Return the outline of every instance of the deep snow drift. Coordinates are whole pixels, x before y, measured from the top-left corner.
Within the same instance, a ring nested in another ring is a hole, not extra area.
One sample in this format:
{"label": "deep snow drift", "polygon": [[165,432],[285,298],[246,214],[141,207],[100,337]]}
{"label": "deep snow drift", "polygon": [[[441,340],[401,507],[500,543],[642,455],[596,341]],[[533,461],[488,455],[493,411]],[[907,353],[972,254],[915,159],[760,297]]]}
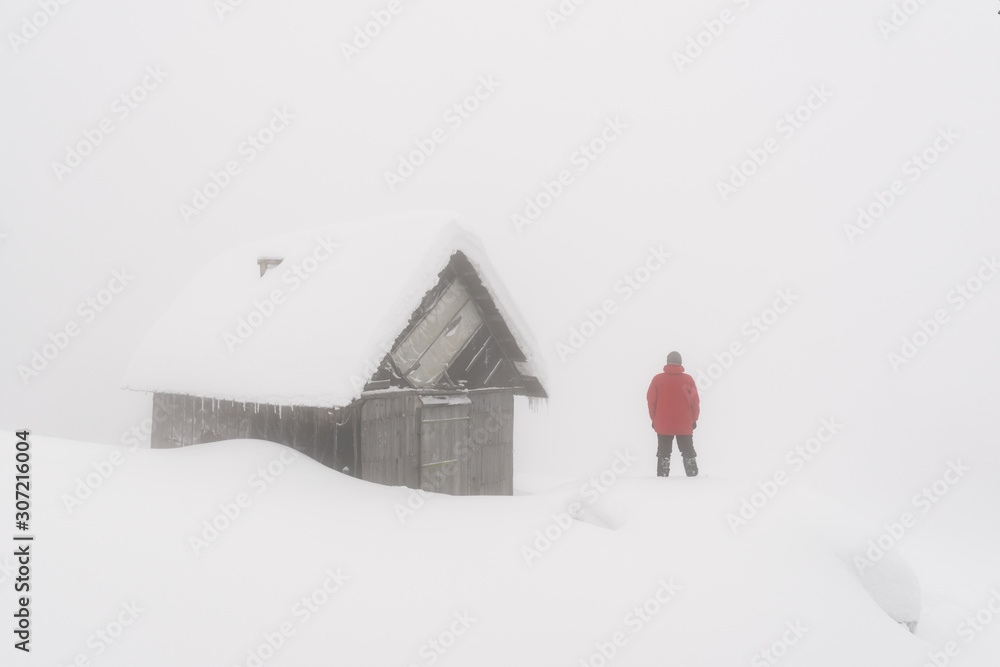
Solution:
{"label": "deep snow drift", "polygon": [[230,441],[174,450],[132,449],[35,437],[33,445],[35,498],[34,629],[32,664],[69,665],[81,655],[95,664],[150,667],[188,665],[600,665],[604,651],[615,665],[766,665],[765,649],[783,665],[918,665],[932,647],[888,616],[866,591],[849,559],[869,537],[863,525],[844,519],[833,505],[785,486],[734,534],[726,515],[737,512],[747,485],[720,479],[651,478],[625,450],[594,476],[533,495],[509,497],[450,497],[370,484],[336,473],[285,447],[259,441]]}

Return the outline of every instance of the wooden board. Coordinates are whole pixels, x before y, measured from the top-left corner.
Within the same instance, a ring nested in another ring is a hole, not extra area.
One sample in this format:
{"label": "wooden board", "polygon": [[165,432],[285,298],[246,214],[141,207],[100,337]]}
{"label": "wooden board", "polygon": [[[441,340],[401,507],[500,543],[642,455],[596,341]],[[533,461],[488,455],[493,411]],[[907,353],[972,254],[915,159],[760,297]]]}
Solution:
{"label": "wooden board", "polygon": [[420,464],[421,468],[420,488],[426,491],[456,495],[468,495],[470,487],[470,481],[466,473],[468,469],[459,453],[469,450],[471,402],[466,399],[463,403],[439,404],[424,402],[421,408]]}
{"label": "wooden board", "polygon": [[382,484],[418,487],[420,481],[419,470],[419,446],[418,399],[415,394],[405,393],[382,398],[372,398],[365,401],[361,409],[360,450],[360,474],[362,479]]}
{"label": "wooden board", "polygon": [[[468,391],[468,404],[436,404],[425,396],[426,406],[416,392],[405,392],[369,399],[343,409],[259,405],[170,394],[154,394],[152,446],[157,448],[187,446],[204,439],[210,433],[221,439],[258,438],[286,444],[335,469],[350,468],[350,473],[372,482],[418,488],[459,495],[511,495],[513,490],[513,389]],[[354,438],[359,438],[357,465],[353,460]]]}
{"label": "wooden board", "polygon": [[513,389],[501,389],[493,391],[476,391],[469,394],[472,404],[470,445],[472,452],[468,462],[470,476],[473,481],[468,492],[473,495],[513,495]]}

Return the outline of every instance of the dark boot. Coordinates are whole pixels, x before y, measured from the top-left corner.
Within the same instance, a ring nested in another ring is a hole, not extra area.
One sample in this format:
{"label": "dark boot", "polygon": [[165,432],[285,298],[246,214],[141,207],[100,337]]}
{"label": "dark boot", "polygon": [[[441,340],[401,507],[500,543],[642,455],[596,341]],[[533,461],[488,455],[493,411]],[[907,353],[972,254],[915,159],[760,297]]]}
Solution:
{"label": "dark boot", "polygon": [[698,468],[697,461],[696,457],[684,457],[684,468],[687,476],[690,477],[698,476]]}
{"label": "dark boot", "polygon": [[670,469],[670,457],[658,457],[657,476],[660,477],[668,477]]}

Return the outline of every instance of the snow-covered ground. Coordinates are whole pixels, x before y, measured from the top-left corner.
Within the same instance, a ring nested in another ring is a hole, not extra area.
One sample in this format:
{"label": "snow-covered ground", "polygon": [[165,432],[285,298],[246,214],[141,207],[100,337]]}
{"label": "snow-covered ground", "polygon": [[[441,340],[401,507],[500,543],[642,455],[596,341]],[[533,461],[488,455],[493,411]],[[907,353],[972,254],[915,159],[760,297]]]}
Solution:
{"label": "snow-covered ground", "polygon": [[[891,0],[682,2],[530,0],[408,2],[359,54],[344,53],[385,2],[185,0],[158,3],[7,1],[0,9],[5,41],[0,60],[0,208],[0,428],[35,432],[36,652],[28,659],[0,647],[2,665],[247,665],[262,636],[289,619],[296,632],[267,664],[429,664],[420,650],[466,611],[478,619],[435,664],[600,665],[593,652],[621,629],[629,640],[608,664],[747,666],[798,621],[810,629],[777,664],[996,667],[1000,619],[987,607],[1000,584],[1000,461],[995,424],[1000,397],[1000,283],[992,272],[1000,246],[997,4]],[[366,485],[301,460],[291,466],[208,548],[196,555],[187,540],[242,491],[257,494],[247,477],[282,451],[259,443],[215,445],[182,451],[134,451],[84,504],[70,513],[60,497],[110,456],[110,448],[150,417],[150,396],[121,390],[130,359],[171,303],[216,256],[262,239],[367,217],[440,209],[460,211],[534,337],[551,399],[535,413],[517,404],[514,498],[435,498],[402,524],[394,509],[410,492]],[[704,479],[655,480],[644,390],[673,348],[702,385],[702,415],[695,438]],[[861,583],[853,558],[881,537],[921,583],[921,617],[915,637],[890,620]],[[627,449],[640,460],[530,567],[521,552],[589,480]],[[781,471],[790,481],[735,535],[725,516]],[[624,615],[656,593],[662,576],[683,589],[636,635]],[[304,625],[292,608],[338,568],[351,579]],[[101,656],[87,642],[134,602],[144,611]],[[385,180],[440,127],[448,137],[401,185]],[[807,462],[797,451],[831,418],[844,427]],[[543,202],[563,169],[573,180],[526,228],[511,220]],[[12,437],[0,433],[0,498],[11,498]],[[0,554],[0,614],[14,604],[10,548]],[[592,161],[580,151],[605,135],[615,139]],[[469,100],[476,108],[458,123],[448,112]],[[858,237],[859,208],[878,214]],[[573,10],[565,23],[549,20],[559,5]],[[595,319],[604,323],[582,342],[579,331]],[[902,539],[893,537],[906,512],[913,515]],[[756,168],[769,138],[781,144]],[[718,188],[746,177],[734,195]]]}
{"label": "snow-covered ground", "polygon": [[[948,634],[951,618],[961,610],[932,590],[916,637],[887,615],[869,594],[849,558],[868,538],[867,527],[828,501],[784,485],[744,526],[732,531],[730,513],[738,513],[746,484],[714,477],[653,479],[626,450],[591,476],[538,493],[511,497],[450,497],[370,484],[342,475],[278,445],[259,441],[230,441],[175,450],[133,449],[37,437],[33,439],[34,525],[34,654],[14,657],[14,664],[135,666],[284,665],[685,665],[917,666]],[[965,650],[986,660],[987,638]],[[895,599],[913,601],[912,590],[904,586]]]}

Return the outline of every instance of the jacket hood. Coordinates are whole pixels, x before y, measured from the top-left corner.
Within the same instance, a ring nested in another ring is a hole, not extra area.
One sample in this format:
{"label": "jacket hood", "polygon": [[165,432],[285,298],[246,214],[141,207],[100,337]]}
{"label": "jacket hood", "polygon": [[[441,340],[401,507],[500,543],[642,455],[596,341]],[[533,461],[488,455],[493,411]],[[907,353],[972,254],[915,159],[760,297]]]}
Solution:
{"label": "jacket hood", "polygon": [[668,373],[675,374],[684,373],[684,366],[677,364],[668,364],[663,367],[663,372]]}

